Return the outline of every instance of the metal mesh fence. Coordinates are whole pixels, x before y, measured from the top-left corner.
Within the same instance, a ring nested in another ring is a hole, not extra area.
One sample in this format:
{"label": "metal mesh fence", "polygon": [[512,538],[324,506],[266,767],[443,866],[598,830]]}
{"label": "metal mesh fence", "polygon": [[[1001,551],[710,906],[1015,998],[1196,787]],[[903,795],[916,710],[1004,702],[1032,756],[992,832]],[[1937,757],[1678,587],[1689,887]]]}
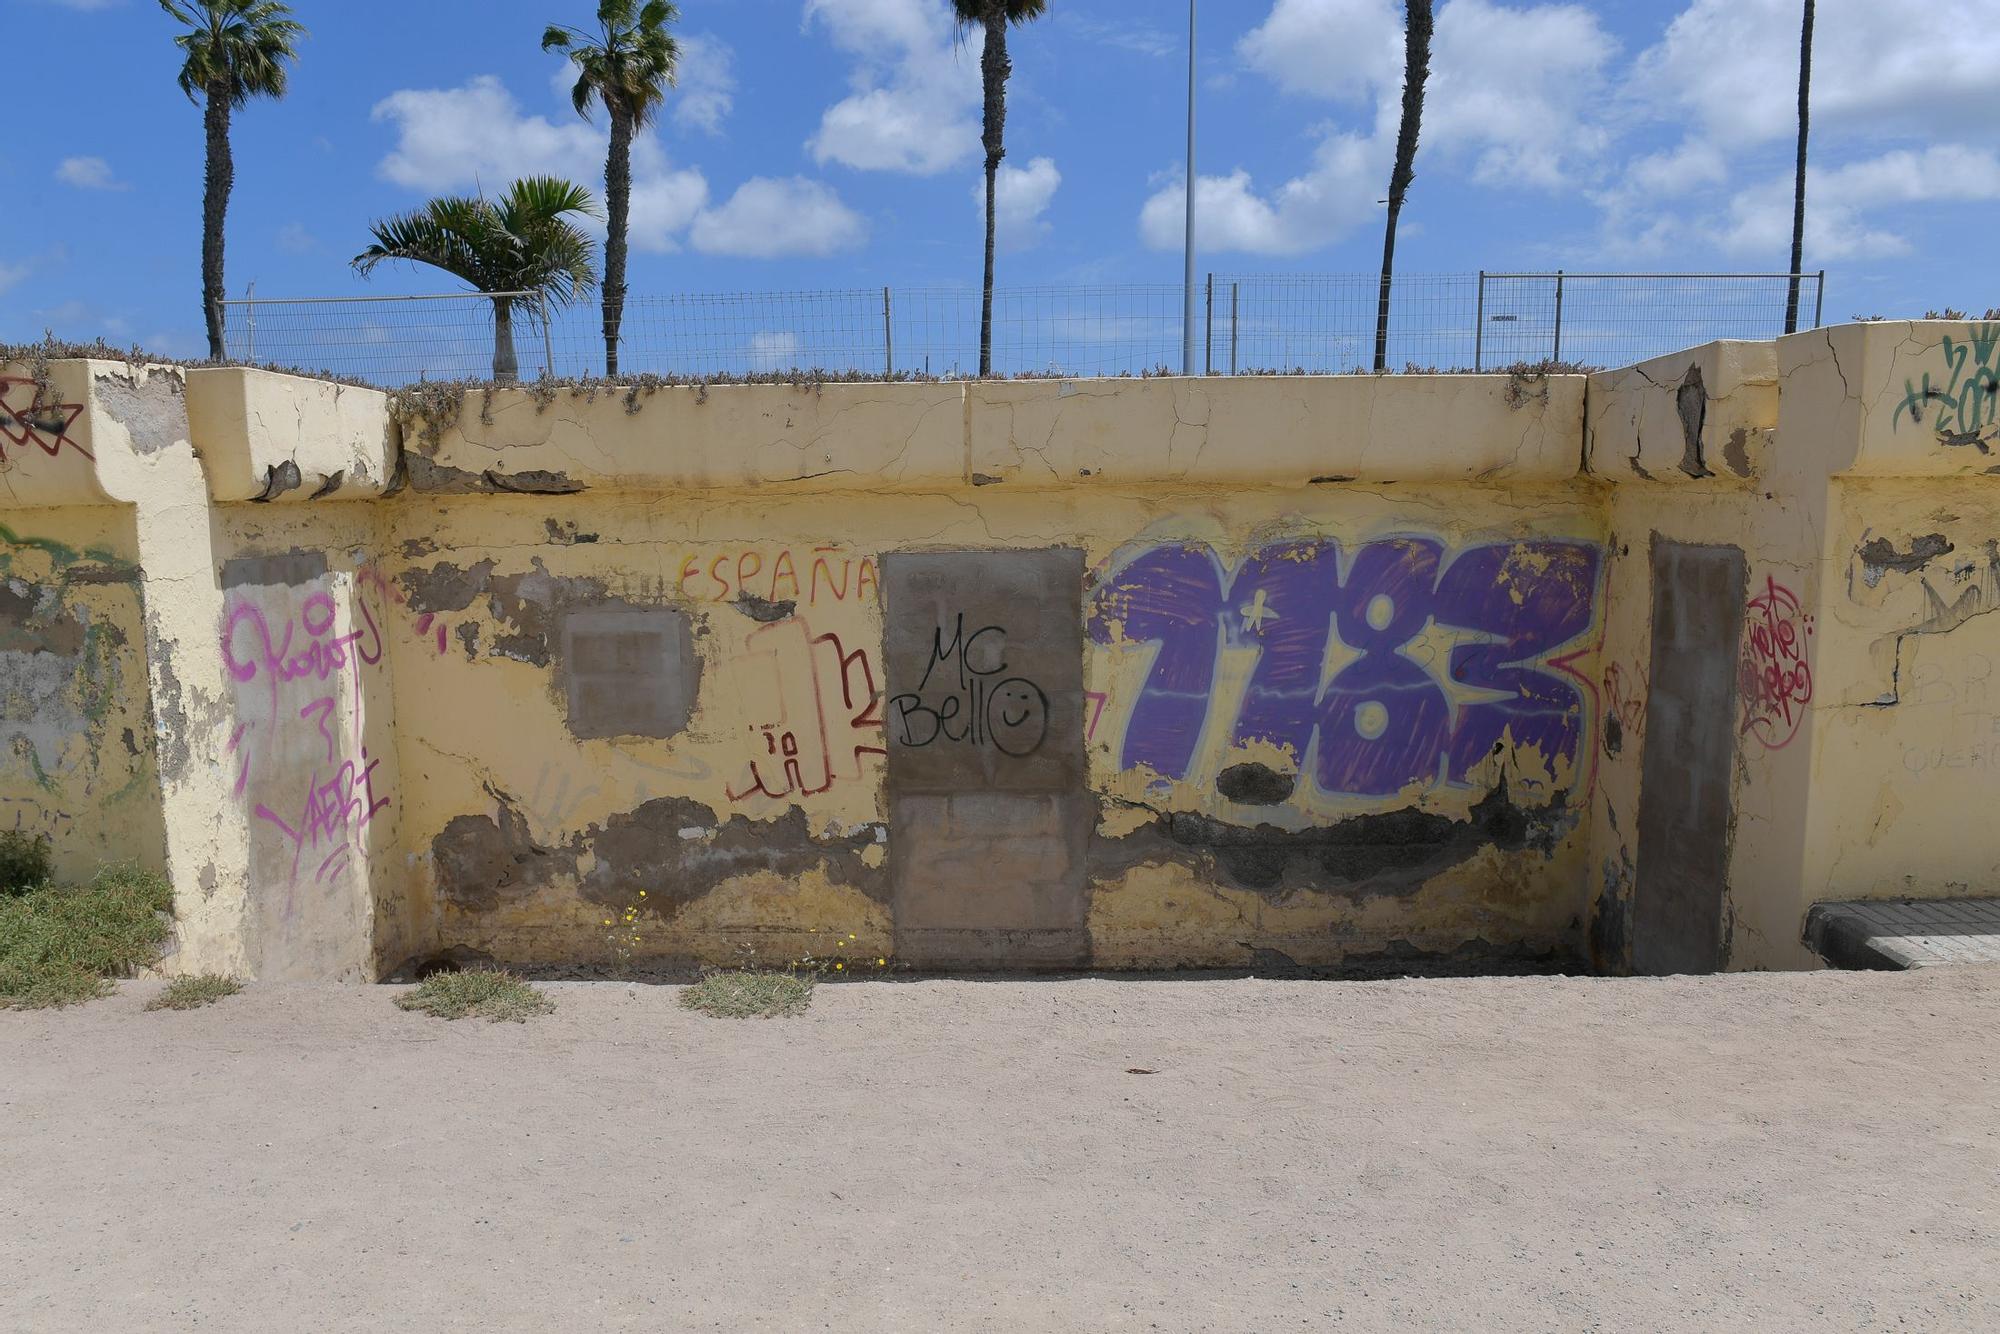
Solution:
{"label": "metal mesh fence", "polygon": [[[1401,274],[1394,279],[1387,345],[1390,370],[1490,368],[1551,358],[1595,365],[1624,365],[1716,338],[1770,338],[1782,331],[1787,275],[1514,274]],[[926,287],[632,297],[626,305],[620,347],[621,371],[698,377],[800,371],[968,376],[978,371],[981,294],[975,289]],[[228,302],[228,350],[234,359],[320,370],[389,385],[425,379],[484,378],[495,373],[494,297],[462,295]],[[1211,374],[1355,371],[1372,366],[1379,288],[1375,274],[1212,276],[1198,294],[1197,369]],[[1093,376],[1146,373],[1180,369],[1183,295],[1179,285],[1002,287],[994,293],[993,364],[995,373]],[[531,299],[510,301],[513,345],[521,376],[598,374],[603,366],[601,315],[594,303],[546,312]],[[1816,325],[1824,276],[1805,276],[1801,309]]]}

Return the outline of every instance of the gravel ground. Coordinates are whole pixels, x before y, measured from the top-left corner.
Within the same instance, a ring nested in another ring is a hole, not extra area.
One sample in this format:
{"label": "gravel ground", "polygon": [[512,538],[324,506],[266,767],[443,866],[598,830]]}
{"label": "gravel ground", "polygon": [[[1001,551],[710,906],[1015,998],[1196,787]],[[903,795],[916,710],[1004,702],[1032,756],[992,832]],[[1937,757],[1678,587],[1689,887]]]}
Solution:
{"label": "gravel ground", "polygon": [[1657,981],[1514,979],[1348,983],[1255,980],[877,981],[822,987],[808,1016],[788,1021],[714,1021],[680,1009],[675,987],[553,983],[558,1013],[524,1026],[445,1022],[393,1009],[394,988],[257,988],[198,1013],[141,1013],[150,984],[76,1011],[0,1015],[0,1330],[782,1330],[1787,1329],[2000,1329],[2000,968],[1913,974],[1824,974]]}

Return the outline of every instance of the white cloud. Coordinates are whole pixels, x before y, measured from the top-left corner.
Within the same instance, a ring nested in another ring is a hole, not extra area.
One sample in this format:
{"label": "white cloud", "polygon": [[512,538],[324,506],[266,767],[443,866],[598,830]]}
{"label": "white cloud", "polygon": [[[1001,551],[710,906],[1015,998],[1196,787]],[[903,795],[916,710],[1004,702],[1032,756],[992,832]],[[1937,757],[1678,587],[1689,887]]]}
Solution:
{"label": "white cloud", "polygon": [[[1379,136],[1369,138],[1333,133],[1322,139],[1308,173],[1284,183],[1267,197],[1258,194],[1248,173],[1240,169],[1221,177],[1199,176],[1196,193],[1197,241],[1201,249],[1278,256],[1301,255],[1337,242],[1366,222],[1381,217],[1377,203],[1387,179],[1391,152]],[[1140,222],[1142,241],[1153,249],[1176,250],[1182,246],[1185,221],[1184,175],[1163,186],[1143,206]]]}
{"label": "white cloud", "polygon": [[[1812,261],[1891,256],[1908,252],[1910,243],[1899,233],[1870,224],[1868,214],[1883,209],[1920,203],[2000,201],[2000,158],[1993,151],[1941,144],[1920,151],[1898,150],[1824,171],[1808,169],[1807,254]],[[1732,252],[1786,253],[1790,242],[1794,180],[1789,174],[1769,179],[1738,194],[1731,202],[1729,223],[1717,239]]]}
{"label": "white cloud", "polygon": [[28,277],[32,271],[28,264],[11,265],[0,264],[0,294],[6,293]]}
{"label": "white cloud", "polygon": [[[1515,9],[1480,0],[1452,0],[1438,14],[1423,123],[1423,139],[1435,150],[1448,154],[1459,147],[1476,154],[1472,178],[1485,185],[1524,184],[1547,188],[1563,184],[1570,162],[1593,159],[1609,143],[1609,135],[1591,116],[1602,101],[1606,70],[1618,49],[1590,11],[1575,4],[1548,4]],[[1385,96],[1400,103],[1401,59]]]}
{"label": "white cloud", "polygon": [[[496,194],[522,175],[550,174],[577,181],[601,197],[607,131],[579,119],[558,124],[542,116],[525,114],[498,77],[478,76],[460,88],[398,91],[376,105],[372,119],[396,125],[397,147],[380,162],[378,172],[392,182],[427,194],[475,188]],[[708,184],[698,169],[673,167],[656,136],[648,131],[634,141],[630,241],[636,250],[661,253],[678,249],[678,238],[708,200]],[[566,89],[574,78],[559,69],[557,82]],[[602,235],[601,220],[586,224]]]}
{"label": "white cloud", "polygon": [[495,192],[522,175],[549,174],[587,181],[601,173],[605,140],[601,131],[579,120],[556,125],[544,117],[525,115],[498,77],[482,74],[458,89],[400,90],[381,100],[372,110],[371,120],[392,123],[398,131],[397,147],[379,163],[378,172],[391,182],[428,193],[480,187]]}
{"label": "white cloud", "polygon": [[[1854,0],[1820,5],[1815,24],[1812,92],[1815,129],[1842,129],[1870,135],[1903,134],[1947,139],[1962,138],[2000,120],[2000,29],[1990,0],[1929,0],[1922,6]],[[1728,146],[1788,139],[1796,133],[1796,96],[1801,7],[1796,0],[1692,0],[1656,45],[1633,64],[1634,92],[1656,110],[1671,108],[1696,115],[1710,136]]]}
{"label": "white cloud", "polygon": [[670,95],[673,121],[679,126],[717,135],[733,110],[735,89],[734,54],[730,46],[712,35],[695,34],[681,37],[677,87]]}
{"label": "white cloud", "polygon": [[1400,84],[1403,45],[1400,12],[1389,0],[1277,0],[1268,18],[1239,41],[1237,51],[1243,62],[1288,92],[1322,98],[1359,101],[1391,83]]}
{"label": "white cloud", "polygon": [[788,332],[759,332],[752,336],[750,357],[752,370],[764,372],[790,369],[799,366],[799,340],[796,334]]}
{"label": "white cloud", "polygon": [[41,3],[52,4],[58,7],[84,12],[97,12],[122,7],[127,0],[41,0]]}
{"label": "white cloud", "polygon": [[865,219],[844,204],[829,186],[800,177],[781,179],[758,177],[746,181],[727,202],[716,208],[703,210],[693,221],[689,241],[702,253],[751,258],[770,258],[801,255],[822,257],[860,246],[868,235]]}
{"label": "white cloud", "polygon": [[[1035,157],[1022,169],[1003,162],[996,176],[996,224],[997,242],[1003,249],[1016,250],[1031,248],[1052,230],[1044,215],[1061,184],[1062,176],[1051,158]],[[985,185],[983,176],[973,184],[972,197],[978,216],[983,220],[985,204]]]}
{"label": "white cloud", "polygon": [[122,191],[130,189],[129,185],[118,180],[105,159],[92,156],[66,157],[58,167],[54,175],[58,181],[77,189],[99,191]]}
{"label": "white cloud", "polygon": [[275,237],[278,249],[289,254],[308,254],[318,249],[321,242],[301,223],[294,221],[282,225]]}
{"label": "white cloud", "polygon": [[1077,13],[1072,7],[1066,5],[1053,12],[1058,27],[1083,39],[1152,58],[1161,59],[1179,53],[1185,55],[1185,38],[1178,29],[1173,31],[1124,17],[1115,22]]}
{"label": "white cloud", "polygon": [[943,0],[806,0],[804,20],[824,26],[836,46],[856,59],[849,95],[827,109],[807,146],[817,162],[833,161],[862,170],[885,170],[930,176],[961,164],[977,151],[978,127],[971,113],[979,101],[978,54],[972,43],[960,44]]}

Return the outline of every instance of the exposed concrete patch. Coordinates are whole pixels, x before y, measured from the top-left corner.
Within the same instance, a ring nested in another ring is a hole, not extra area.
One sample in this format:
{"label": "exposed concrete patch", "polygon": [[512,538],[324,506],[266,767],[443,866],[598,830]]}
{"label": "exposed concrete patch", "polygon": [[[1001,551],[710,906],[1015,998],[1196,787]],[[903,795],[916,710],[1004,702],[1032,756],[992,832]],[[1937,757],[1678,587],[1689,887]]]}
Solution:
{"label": "exposed concrete patch", "polygon": [[551,542],[561,545],[570,545],[593,544],[599,541],[599,534],[592,532],[582,532],[574,522],[559,522],[554,518],[544,519],[544,526]]}
{"label": "exposed concrete patch", "polygon": [[569,608],[561,615],[561,672],[567,704],[566,727],[579,740],[623,737],[670,738],[686,731],[694,713],[702,671],[687,613],[675,608],[613,606],[605,608]]}
{"label": "exposed concrete patch", "polygon": [[1715,475],[1705,462],[1703,441],[1707,404],[1707,396],[1699,364],[1692,364],[1676,393],[1676,406],[1684,437],[1684,454],[1679,466],[1686,475],[1695,478],[1703,478]]}
{"label": "exposed concrete patch", "polygon": [[1601,887],[1592,906],[1589,933],[1589,944],[1592,966],[1601,974],[1621,974],[1631,971],[1629,946],[1634,885],[1636,873],[1629,848],[1621,843],[1617,857],[1606,857],[1603,864]]}
{"label": "exposed concrete patch", "polygon": [[1888,538],[1876,538],[1863,543],[1856,552],[1863,565],[1863,578],[1870,588],[1876,587],[1885,573],[1911,574],[1923,569],[1932,561],[1954,550],[1954,545],[1941,534],[1935,533],[1912,538],[1908,552],[1899,552]]}
{"label": "exposed concrete patch", "polygon": [[1411,895],[1436,875],[1475,856],[1485,846],[1509,853],[1530,850],[1549,856],[1578,819],[1565,790],[1556,790],[1545,805],[1525,808],[1511,801],[1506,779],[1471,808],[1464,821],[1413,808],[1351,817],[1326,826],[1293,832],[1266,824],[1250,827],[1229,824],[1201,814],[1164,812],[1132,834],[1114,840],[1094,835],[1090,855],[1092,878],[1099,879],[1151,862],[1180,861],[1203,873],[1212,868],[1225,884],[1277,899],[1301,890],[1366,897]]}
{"label": "exposed concrete patch", "polygon": [[82,651],[86,628],[81,618],[59,610],[60,594],[56,585],[32,585],[18,579],[0,580],[0,651],[72,658]]}
{"label": "exposed concrete patch", "polygon": [[583,881],[583,895],[592,902],[620,908],[637,903],[662,917],[707,894],[728,879],[757,871],[793,877],[820,869],[832,883],[854,886],[875,901],[888,901],[888,872],[868,865],[862,854],[878,844],[879,830],[871,826],[851,835],[820,839],[813,836],[804,811],[794,806],[774,821],[752,821],[740,814],[718,825],[714,811],[698,802],[682,798],[659,798],[610,819],[607,826],[584,835],[596,862]]}
{"label": "exposed concrete patch", "polygon": [[96,376],[96,399],[101,407],[128,432],[134,453],[148,457],[191,437],[183,382],[178,375],[153,374],[142,384],[126,375],[103,374]]}
{"label": "exposed concrete patch", "polygon": [[1732,431],[1723,451],[1725,464],[1738,477],[1748,477],[1753,475],[1748,455],[1748,432],[1746,428],[1738,427]]}
{"label": "exposed concrete patch", "polygon": [[795,600],[772,601],[759,597],[744,589],[731,605],[753,620],[764,623],[773,623],[789,619],[795,614],[797,605]]}
{"label": "exposed concrete patch", "polygon": [[1616,758],[1622,753],[1624,728],[1621,719],[1607,710],[1604,716],[1601,730],[1603,751],[1607,758]]}
{"label": "exposed concrete patch", "polygon": [[545,470],[530,470],[509,474],[492,468],[476,473],[439,463],[419,453],[405,453],[406,467],[412,489],[425,494],[459,495],[489,493],[544,495],[567,495],[580,493],[586,489],[582,483],[574,482],[562,473]]}
{"label": "exposed concrete patch", "polygon": [[428,571],[413,567],[403,572],[400,578],[410,609],[416,614],[444,614],[464,611],[470,608],[474,600],[486,591],[496,562],[489,558],[463,568],[440,560]]}
{"label": "exposed concrete patch", "polygon": [[262,493],[252,498],[252,503],[268,503],[289,492],[300,488],[303,484],[301,472],[296,462],[291,459],[268,467],[265,487]]}
{"label": "exposed concrete patch", "polygon": [[525,818],[507,800],[498,798],[498,819],[485,815],[455,816],[432,841],[432,854],[438,888],[447,903],[466,912],[492,911],[506,902],[523,899],[560,876],[575,874],[578,856],[574,848],[550,848],[534,841]]}
{"label": "exposed concrete patch", "polygon": [[329,570],[325,551],[298,549],[289,552],[260,556],[240,556],[227,559],[222,566],[221,585],[224,590],[245,586],[302,586],[324,577]]}
{"label": "exposed concrete patch", "polygon": [[1219,793],[1229,800],[1249,805],[1266,806],[1280,805],[1290,799],[1296,786],[1296,775],[1281,774],[1261,763],[1242,763],[1225,768],[1218,776],[1216,785]]}

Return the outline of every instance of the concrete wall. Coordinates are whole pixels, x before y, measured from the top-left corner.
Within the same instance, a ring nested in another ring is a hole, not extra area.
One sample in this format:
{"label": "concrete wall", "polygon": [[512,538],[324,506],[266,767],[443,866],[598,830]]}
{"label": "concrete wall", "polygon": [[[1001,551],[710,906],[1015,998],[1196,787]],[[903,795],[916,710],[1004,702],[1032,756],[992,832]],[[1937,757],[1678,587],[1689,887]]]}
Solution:
{"label": "concrete wall", "polygon": [[1993,340],[1974,327],[1859,325],[1762,345],[1720,344],[1597,377],[1440,376],[497,391],[398,425],[382,395],[254,372],[73,363],[9,368],[0,542],[0,820],[52,832],[68,870],[127,855],[165,865],[180,895],[180,966],[284,977],[373,977],[451,947],[526,963],[799,957],[852,934],[847,953],[937,967],[1258,965],[1552,958],[1623,968],[1801,966],[1804,907],[1831,894],[1943,893],[1991,868],[1993,844],[1946,835],[1974,808],[1991,760],[1984,611],[2000,588],[1985,474]]}

